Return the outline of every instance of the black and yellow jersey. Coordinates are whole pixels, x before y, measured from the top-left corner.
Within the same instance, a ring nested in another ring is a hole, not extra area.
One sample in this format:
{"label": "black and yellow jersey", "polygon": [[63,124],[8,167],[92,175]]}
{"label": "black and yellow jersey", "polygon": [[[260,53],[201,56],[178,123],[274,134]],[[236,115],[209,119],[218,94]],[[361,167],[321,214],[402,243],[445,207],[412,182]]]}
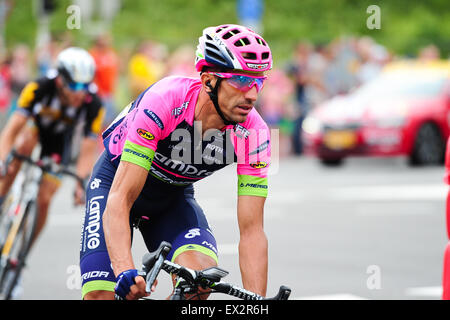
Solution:
{"label": "black and yellow jersey", "polygon": [[57,75],[55,71],[55,74],[46,76],[30,82],[23,89],[18,99],[16,112],[19,112],[33,119],[35,126],[38,130],[41,144],[44,154],[55,153],[62,154],[67,145],[70,144],[74,131],[78,124],[82,123],[82,131],[84,136],[96,138],[101,133],[103,120],[105,111],[103,107],[100,99],[95,92],[95,85],[91,86],[81,106],[77,107],[62,104],[58,96],[58,90],[55,81]]}

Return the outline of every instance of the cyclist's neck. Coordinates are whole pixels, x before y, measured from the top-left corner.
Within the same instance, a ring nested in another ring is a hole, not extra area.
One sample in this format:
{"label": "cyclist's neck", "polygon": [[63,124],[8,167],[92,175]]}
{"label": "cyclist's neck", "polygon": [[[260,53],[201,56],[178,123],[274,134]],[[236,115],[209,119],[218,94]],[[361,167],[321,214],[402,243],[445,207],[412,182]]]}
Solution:
{"label": "cyclist's neck", "polygon": [[194,117],[194,121],[201,121],[202,127],[202,136],[206,130],[213,129],[223,130],[226,126],[223,121],[217,113],[213,104],[206,92],[202,89],[199,95],[195,106]]}

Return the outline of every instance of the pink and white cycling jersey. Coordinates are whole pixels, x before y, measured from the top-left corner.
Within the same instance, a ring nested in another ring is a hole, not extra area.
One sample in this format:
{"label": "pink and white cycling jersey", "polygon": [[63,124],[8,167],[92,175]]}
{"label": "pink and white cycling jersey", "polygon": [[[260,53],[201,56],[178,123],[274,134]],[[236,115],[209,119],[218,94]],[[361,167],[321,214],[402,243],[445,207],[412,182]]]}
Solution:
{"label": "pink and white cycling jersey", "polygon": [[146,168],[152,176],[173,185],[185,186],[199,180],[232,163],[237,163],[238,185],[238,195],[248,195],[267,196],[267,174],[270,161],[270,133],[267,125],[255,109],[251,110],[245,122],[234,126],[227,126],[221,130],[207,130],[202,134],[201,122],[194,120],[194,113],[201,86],[200,79],[172,76],[160,80],[145,91],[134,101],[127,106],[103,134],[105,148],[113,162],[128,161]]}

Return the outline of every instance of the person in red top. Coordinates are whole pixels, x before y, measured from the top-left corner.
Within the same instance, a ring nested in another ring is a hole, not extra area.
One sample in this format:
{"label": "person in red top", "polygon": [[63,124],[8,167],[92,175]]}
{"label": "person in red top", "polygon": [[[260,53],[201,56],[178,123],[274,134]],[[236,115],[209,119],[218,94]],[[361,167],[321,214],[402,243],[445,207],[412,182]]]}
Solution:
{"label": "person in red top", "polygon": [[[443,291],[442,300],[450,300],[450,241],[447,244],[444,255],[443,272]],[[444,182],[448,185],[450,185],[450,137],[447,142],[447,148],[445,162],[445,171]],[[446,204],[446,221],[447,235],[450,240],[450,189],[449,190],[447,195]]]}
{"label": "person in red top", "polygon": [[106,110],[105,119],[105,123],[109,123],[113,121],[117,113],[114,101],[114,95],[119,69],[119,57],[111,45],[111,38],[108,34],[103,34],[98,36],[90,52],[96,64],[96,71],[94,81],[98,88],[98,95],[103,102]]}
{"label": "person in red top", "polygon": [[9,62],[5,58],[5,62],[0,60],[0,112],[5,112],[9,107],[12,93],[11,90],[11,79],[10,66]]}

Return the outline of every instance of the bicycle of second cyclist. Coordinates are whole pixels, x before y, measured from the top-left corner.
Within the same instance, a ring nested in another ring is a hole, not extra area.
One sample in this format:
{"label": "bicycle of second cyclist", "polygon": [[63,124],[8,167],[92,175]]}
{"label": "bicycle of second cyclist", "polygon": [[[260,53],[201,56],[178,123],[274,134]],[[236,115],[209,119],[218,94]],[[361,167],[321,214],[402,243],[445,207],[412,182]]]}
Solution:
{"label": "bicycle of second cyclist", "polygon": [[[181,266],[165,259],[171,249],[171,244],[167,242],[163,241],[157,250],[153,252],[144,254],[142,261],[142,270],[137,273],[146,279],[146,292],[150,293],[153,285],[161,270],[178,277],[171,300],[189,300],[197,298],[203,295],[208,295],[214,293],[220,293],[238,298],[244,300],[287,300],[292,290],[286,286],[280,286],[278,293],[273,297],[267,298],[222,280],[229,273],[218,267],[213,267],[198,271]],[[200,287],[208,291],[199,290]]]}
{"label": "bicycle of second cyclist", "polygon": [[5,169],[15,158],[23,161],[22,168],[18,173],[10,190],[6,196],[0,208],[0,298],[7,300],[12,298],[13,292],[22,271],[25,265],[26,259],[36,234],[37,220],[37,198],[41,182],[45,173],[49,173],[59,175],[68,175],[73,177],[84,186],[84,181],[73,172],[66,167],[61,165],[53,157],[47,157],[38,160],[34,160],[30,157],[22,155],[12,150],[5,163]]}

